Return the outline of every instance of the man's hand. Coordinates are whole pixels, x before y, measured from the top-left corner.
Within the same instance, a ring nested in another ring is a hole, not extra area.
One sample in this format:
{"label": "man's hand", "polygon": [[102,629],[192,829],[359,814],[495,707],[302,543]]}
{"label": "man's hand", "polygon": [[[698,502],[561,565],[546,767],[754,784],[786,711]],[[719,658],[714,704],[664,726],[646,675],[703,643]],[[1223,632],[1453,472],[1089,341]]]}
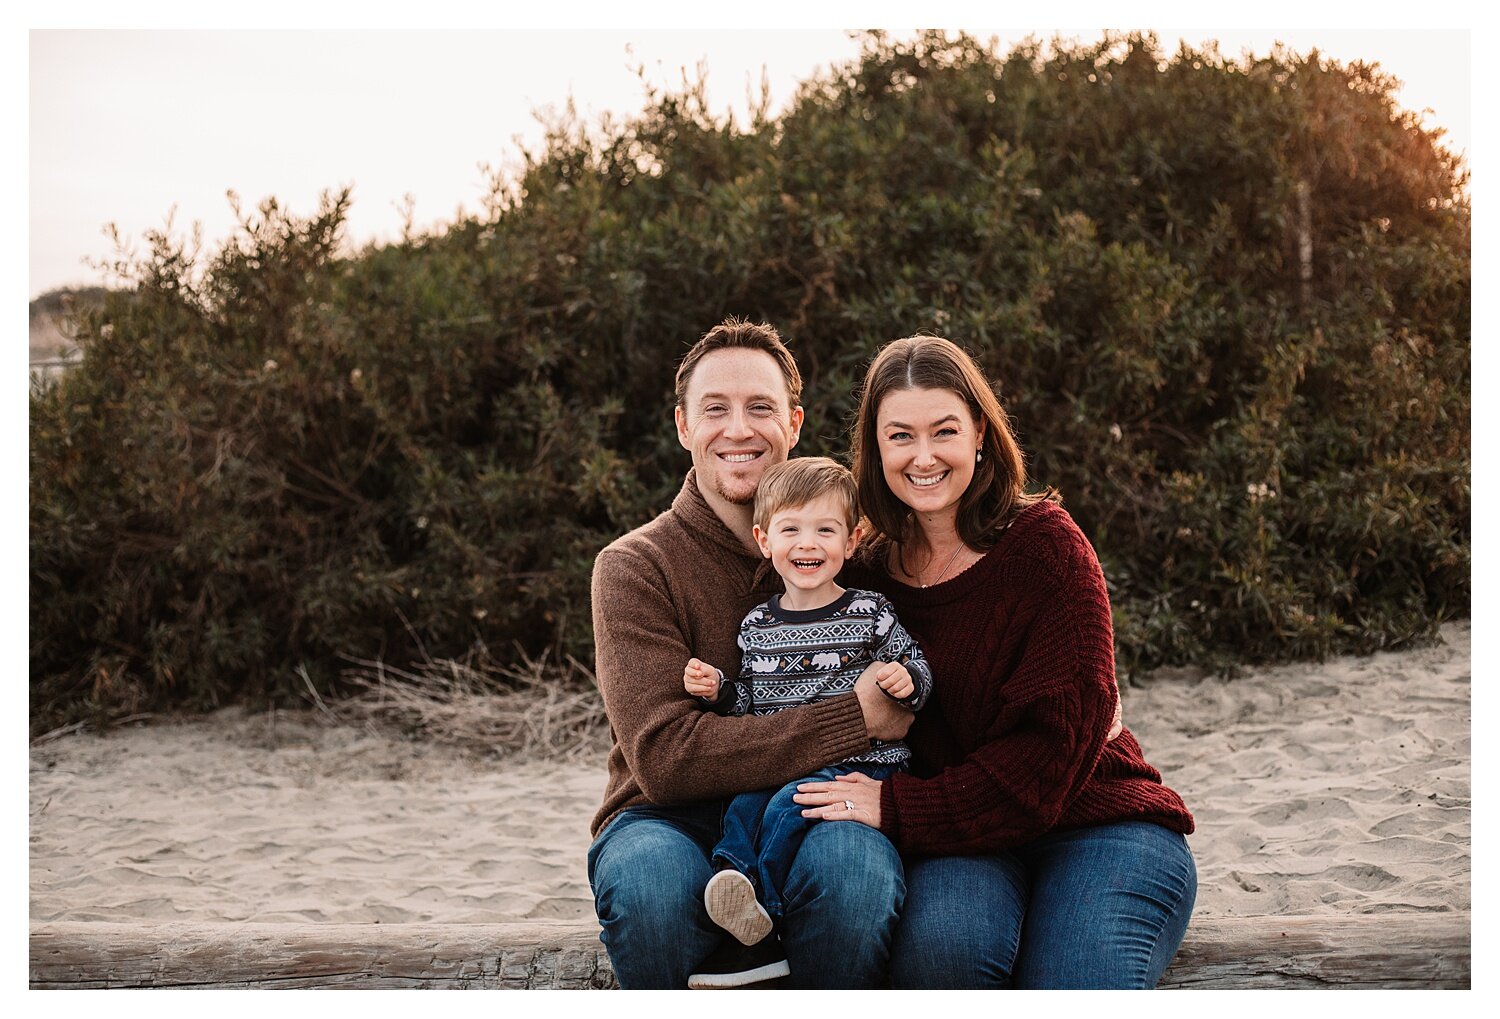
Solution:
{"label": "man's hand", "polygon": [[913,712],[894,701],[883,692],[875,676],[891,663],[872,663],[857,680],[854,690],[859,702],[867,732],[873,738],[884,740],[897,740],[904,737],[914,718]]}
{"label": "man's hand", "polygon": [[883,662],[875,674],[875,679],[880,688],[893,698],[903,700],[911,696],[915,689],[914,683],[907,669],[898,662]]}
{"label": "man's hand", "polygon": [[689,694],[708,699],[713,699],[717,697],[720,685],[719,670],[695,658],[691,658],[684,669],[684,687]]}

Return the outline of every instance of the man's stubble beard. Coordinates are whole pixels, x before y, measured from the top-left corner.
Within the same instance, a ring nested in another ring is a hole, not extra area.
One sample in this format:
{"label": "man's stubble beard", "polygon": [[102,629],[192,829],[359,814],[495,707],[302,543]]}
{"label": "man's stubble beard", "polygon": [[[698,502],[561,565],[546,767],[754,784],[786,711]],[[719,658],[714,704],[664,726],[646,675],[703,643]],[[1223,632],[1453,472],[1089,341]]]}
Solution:
{"label": "man's stubble beard", "polygon": [[731,493],[727,488],[723,478],[715,475],[713,479],[713,484],[716,494],[732,505],[744,506],[753,504],[758,483],[749,487],[748,494]]}

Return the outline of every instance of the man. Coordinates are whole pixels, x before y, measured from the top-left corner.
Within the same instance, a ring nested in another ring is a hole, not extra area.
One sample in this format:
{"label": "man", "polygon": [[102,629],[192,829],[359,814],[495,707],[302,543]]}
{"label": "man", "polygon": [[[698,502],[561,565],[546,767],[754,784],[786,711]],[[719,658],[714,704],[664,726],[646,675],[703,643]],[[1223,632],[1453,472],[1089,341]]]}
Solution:
{"label": "man", "polygon": [[886,837],[864,825],[817,825],[809,835],[791,867],[781,936],[741,950],[708,918],[702,900],[724,800],[741,791],[780,785],[869,748],[871,738],[900,739],[912,716],[882,694],[868,674],[852,693],[764,716],[725,717],[700,711],[682,691],[682,668],[693,656],[738,669],[737,631],[745,612],[781,589],[779,579],[753,542],[751,517],[754,494],[765,469],[786,459],[803,425],[800,373],[773,327],[730,319],[706,333],[684,358],[677,372],[675,420],[679,440],[694,464],[670,510],[608,546],[596,559],[592,589],[597,675],[613,735],[605,800],[594,819],[588,871],[605,944],[621,987],[736,986],[787,974],[798,987],[871,987],[883,981],[891,936],[904,895],[903,865]]}

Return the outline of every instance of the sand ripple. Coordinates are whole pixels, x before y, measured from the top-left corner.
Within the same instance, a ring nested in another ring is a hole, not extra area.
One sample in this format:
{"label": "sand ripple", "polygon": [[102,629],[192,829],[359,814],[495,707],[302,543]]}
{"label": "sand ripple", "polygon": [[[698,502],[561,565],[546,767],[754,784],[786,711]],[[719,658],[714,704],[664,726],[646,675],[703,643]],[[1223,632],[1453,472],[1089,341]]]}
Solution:
{"label": "sand ripple", "polygon": [[1259,670],[1232,680],[1195,676],[1184,670],[1161,674],[1123,692],[1126,720],[1169,785],[1181,793],[1196,817],[1198,830],[1190,839],[1201,877],[1197,914],[1217,916],[1323,912],[1460,911],[1470,910],[1470,625],[1466,622],[1443,627],[1444,644],[1421,650]]}
{"label": "sand ripple", "polygon": [[454,752],[352,729],[326,728],[302,716],[251,716],[227,710],[210,717],[65,739],[33,750],[31,778],[31,916],[33,920],[203,920],[277,922],[500,922],[533,918],[587,919],[593,915],[584,869],[588,820],[603,794],[603,760],[571,767],[540,763],[477,761]]}
{"label": "sand ripple", "polygon": [[[594,913],[585,870],[589,820],[602,795],[605,763],[496,762],[353,728],[327,728],[304,716],[250,716],[232,710],[201,718],[64,738],[31,751],[30,913],[33,920],[490,923],[533,919],[590,919]],[[1169,784],[1185,797],[1199,824],[1190,840],[1200,871],[1199,915],[1469,910],[1470,904],[1470,629],[1462,623],[1445,626],[1443,645],[1417,651],[1261,670],[1228,681],[1175,670],[1124,690],[1125,719]]]}

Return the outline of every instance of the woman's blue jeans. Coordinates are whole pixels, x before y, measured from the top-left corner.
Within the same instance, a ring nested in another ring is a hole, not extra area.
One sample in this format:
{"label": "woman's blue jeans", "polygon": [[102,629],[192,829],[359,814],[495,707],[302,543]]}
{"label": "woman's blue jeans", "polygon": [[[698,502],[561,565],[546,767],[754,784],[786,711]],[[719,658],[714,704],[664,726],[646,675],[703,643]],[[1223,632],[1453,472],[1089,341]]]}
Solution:
{"label": "woman's blue jeans", "polygon": [[[709,854],[721,836],[721,802],[678,807],[639,806],[620,812],[597,837],[588,852],[588,871],[604,942],[617,978],[622,988],[685,988],[690,974],[721,942],[726,934],[706,916],[702,891],[714,871]],[[861,988],[881,986],[885,979],[893,933],[906,891],[901,859],[885,836],[861,823],[825,821],[809,829],[787,875],[781,938],[791,971],[790,983],[801,988]]]}
{"label": "woman's blue jeans", "polygon": [[907,863],[907,903],[892,946],[892,985],[901,988],[1151,988],[1159,981],[1185,934],[1197,891],[1196,867],[1184,837],[1152,823],[1124,822],[1046,835],[1019,849],[997,855],[931,858]]}

